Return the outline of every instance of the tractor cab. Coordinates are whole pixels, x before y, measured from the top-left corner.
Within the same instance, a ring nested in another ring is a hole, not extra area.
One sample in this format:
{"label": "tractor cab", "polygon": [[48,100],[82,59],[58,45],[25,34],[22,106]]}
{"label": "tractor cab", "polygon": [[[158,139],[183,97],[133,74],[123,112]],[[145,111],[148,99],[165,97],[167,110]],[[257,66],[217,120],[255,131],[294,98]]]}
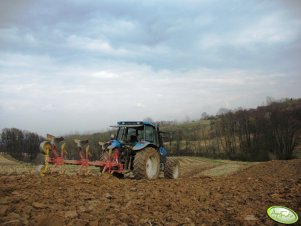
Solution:
{"label": "tractor cab", "polygon": [[149,145],[153,146],[157,148],[160,146],[158,130],[158,126],[154,123],[150,122],[137,121],[133,122],[123,121],[117,123],[118,125],[117,124],[118,129],[116,138],[120,143],[130,145],[134,147],[137,145],[136,149],[137,148],[143,144]]}
{"label": "tractor cab", "polygon": [[[158,125],[152,122],[142,121],[122,121],[118,122],[116,127],[118,128],[116,138],[110,141],[108,146],[104,150],[103,156],[110,156],[105,153],[115,153],[114,161],[122,163],[127,170],[132,170],[140,172],[143,171],[141,168],[154,166],[156,170],[155,171],[156,173],[152,176],[145,176],[148,178],[154,178],[158,177],[159,170],[164,170],[165,165],[167,158],[167,150],[164,148],[161,133]],[[145,162],[145,157],[143,153],[151,154],[152,157],[149,158],[149,163]],[[145,175],[138,174],[137,178],[138,177],[144,178]],[[135,162],[138,162],[137,166],[135,168]],[[141,160],[144,163],[140,163]]]}

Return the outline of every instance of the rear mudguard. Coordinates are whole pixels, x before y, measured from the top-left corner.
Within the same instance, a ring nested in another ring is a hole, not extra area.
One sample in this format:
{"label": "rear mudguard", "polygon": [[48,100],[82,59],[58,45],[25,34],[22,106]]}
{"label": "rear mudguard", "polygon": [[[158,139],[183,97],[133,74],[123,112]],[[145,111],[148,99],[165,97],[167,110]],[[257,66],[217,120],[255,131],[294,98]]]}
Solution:
{"label": "rear mudguard", "polygon": [[[154,145],[149,142],[145,141],[144,142],[140,142],[136,143],[134,147],[133,148],[134,151],[138,151],[143,149],[148,146],[152,146],[155,147]],[[159,150],[160,155],[164,158],[166,158],[167,154],[167,152],[165,148],[164,147],[160,147]]]}

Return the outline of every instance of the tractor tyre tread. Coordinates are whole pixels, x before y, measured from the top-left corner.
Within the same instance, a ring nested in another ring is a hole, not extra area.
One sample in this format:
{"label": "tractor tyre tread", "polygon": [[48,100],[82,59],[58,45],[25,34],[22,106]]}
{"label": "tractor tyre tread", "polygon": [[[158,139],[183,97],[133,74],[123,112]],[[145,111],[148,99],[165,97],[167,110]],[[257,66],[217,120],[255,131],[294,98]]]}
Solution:
{"label": "tractor tyre tread", "polygon": [[[158,152],[155,148],[149,147],[146,148],[136,153],[133,166],[134,166],[133,172],[135,179],[157,179],[159,176],[160,168],[160,156]],[[146,162],[149,157],[151,156],[154,155],[159,163],[158,165],[157,174],[152,178],[148,178],[146,171]]]}
{"label": "tractor tyre tread", "polygon": [[[172,159],[168,158],[165,164],[164,175],[165,178],[170,179],[176,179],[180,177],[180,165],[178,160],[176,159]],[[178,170],[177,175],[175,175],[175,170]]]}

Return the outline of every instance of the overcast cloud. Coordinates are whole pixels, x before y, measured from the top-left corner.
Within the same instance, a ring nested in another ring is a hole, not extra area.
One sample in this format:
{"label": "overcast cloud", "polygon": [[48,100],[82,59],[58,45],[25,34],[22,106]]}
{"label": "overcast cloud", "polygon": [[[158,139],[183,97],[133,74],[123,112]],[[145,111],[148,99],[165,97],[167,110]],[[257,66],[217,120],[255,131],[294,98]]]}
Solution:
{"label": "overcast cloud", "polygon": [[99,131],[121,120],[141,120],[148,117],[158,120],[168,120],[199,119],[203,111],[213,115],[222,107],[233,109],[238,107],[251,108],[262,104],[267,96],[277,98],[292,97],[296,98],[301,96],[301,63],[301,0],[289,0],[215,1],[211,0],[161,1],[105,1],[91,0],[87,1],[73,0],[57,1],[1,0],[0,8],[0,128],[14,127],[44,134],[48,132],[57,135],[73,132]]}

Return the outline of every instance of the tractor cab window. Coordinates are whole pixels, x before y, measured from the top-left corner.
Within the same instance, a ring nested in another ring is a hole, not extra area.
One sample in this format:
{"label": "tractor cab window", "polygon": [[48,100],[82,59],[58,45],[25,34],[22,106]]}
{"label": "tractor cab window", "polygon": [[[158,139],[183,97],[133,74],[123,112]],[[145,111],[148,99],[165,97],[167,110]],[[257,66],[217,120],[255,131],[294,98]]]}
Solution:
{"label": "tractor cab window", "polygon": [[127,128],[123,127],[119,127],[117,134],[117,140],[122,141],[124,136],[125,130]]}
{"label": "tractor cab window", "polygon": [[143,127],[120,127],[118,132],[117,139],[120,141],[127,143],[135,143],[142,139],[143,139]]}
{"label": "tractor cab window", "polygon": [[156,131],[154,127],[146,125],[145,126],[145,140],[155,144],[158,145],[158,139],[156,135]]}
{"label": "tractor cab window", "polygon": [[137,129],[135,128],[127,128],[126,141],[130,143],[134,143],[137,142]]}
{"label": "tractor cab window", "polygon": [[140,141],[144,139],[144,132],[143,127],[142,127],[138,129],[137,132],[137,140]]}

